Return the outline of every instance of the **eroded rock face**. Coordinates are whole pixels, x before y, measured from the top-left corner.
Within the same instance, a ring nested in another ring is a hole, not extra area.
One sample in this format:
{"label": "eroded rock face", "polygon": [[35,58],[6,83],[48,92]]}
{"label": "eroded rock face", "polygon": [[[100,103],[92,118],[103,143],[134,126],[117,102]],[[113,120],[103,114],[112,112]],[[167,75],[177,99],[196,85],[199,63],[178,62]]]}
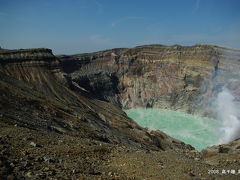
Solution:
{"label": "eroded rock face", "polygon": [[26,49],[14,50],[0,49],[0,55],[1,63],[2,65],[5,61],[7,63],[12,62],[16,62],[33,61],[47,61],[54,60],[55,58],[53,54],[52,55],[52,50],[44,48],[40,48],[38,49]]}
{"label": "eroded rock face", "polygon": [[[71,77],[67,77],[61,70],[59,62],[52,54],[50,50],[36,49],[32,50],[23,50],[10,51],[0,51],[0,143],[0,177],[4,179],[44,179],[48,178],[57,179],[161,179],[208,179],[213,177],[208,170],[215,169],[239,169],[239,154],[232,156],[228,154],[223,155],[218,153],[213,157],[204,157],[190,146],[168,136],[160,131],[150,131],[140,127],[133,121],[119,108],[110,103],[99,100],[107,98],[117,104],[124,104],[122,97],[127,93],[131,94],[131,99],[135,98],[140,105],[148,102],[137,98],[138,93],[134,94],[136,83],[141,88],[142,82],[135,79],[141,76],[137,72],[143,73],[142,80],[149,80],[152,85],[146,88],[149,92],[154,91],[150,87],[157,87],[147,75],[154,66],[149,63],[139,65],[138,57],[124,57],[120,54],[128,53],[126,49],[117,49],[105,52],[104,56],[99,53],[90,56],[83,55],[83,61],[76,60],[78,56],[63,57],[71,60],[61,62],[65,72],[70,73]],[[170,63],[171,70],[182,69]],[[227,174],[228,179],[236,179],[236,175]],[[194,85],[188,88],[193,90],[198,85],[186,78]],[[217,179],[225,179],[226,176],[218,175]],[[88,79],[88,83],[81,83],[83,78]],[[93,92],[101,91],[101,93],[93,96]],[[130,103],[130,98],[125,99],[126,104]],[[130,79],[123,83],[124,78]],[[107,62],[102,64],[102,58]],[[120,100],[113,100],[116,96]],[[176,85],[172,82],[171,86]],[[149,68],[148,72],[145,67]],[[24,52],[24,56],[20,55]],[[129,82],[131,86],[127,86]]]}
{"label": "eroded rock face", "polygon": [[224,86],[228,87],[239,100],[240,94],[240,74],[239,70],[240,66],[240,51],[211,45],[197,45],[189,47],[177,46],[170,46],[152,45],[150,46],[143,46],[126,49],[114,49],[88,54],[84,54],[69,56],[59,56],[61,61],[61,65],[66,73],[70,76],[73,81],[91,93],[96,95],[99,99],[108,101],[125,109],[137,107],[147,107],[164,108],[183,111],[192,113],[211,114],[208,110],[211,102],[209,97],[214,97]]}
{"label": "eroded rock face", "polygon": [[[86,91],[81,87],[64,76],[60,69],[59,62],[49,49],[30,49],[28,50],[0,51],[0,119],[2,123],[12,124],[42,131],[53,132],[71,135],[81,138],[88,138],[112,144],[126,144],[124,145],[140,148],[151,148],[157,150],[163,150],[175,148],[182,149],[192,149],[192,147],[186,145],[181,142],[174,139],[161,132],[148,131],[140,127],[119,108],[109,103],[97,99]],[[108,85],[112,92],[112,86],[117,86],[108,82],[108,78],[113,79],[106,74],[104,81],[99,81],[97,76],[93,77],[94,86],[95,90],[101,89],[104,85]],[[100,82],[99,86],[95,85]]]}

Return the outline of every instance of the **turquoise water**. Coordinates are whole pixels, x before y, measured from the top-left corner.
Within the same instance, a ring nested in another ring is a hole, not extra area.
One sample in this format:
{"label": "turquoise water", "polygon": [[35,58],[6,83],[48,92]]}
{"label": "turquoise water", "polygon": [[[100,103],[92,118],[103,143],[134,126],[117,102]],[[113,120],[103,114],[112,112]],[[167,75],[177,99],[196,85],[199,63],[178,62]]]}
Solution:
{"label": "turquoise water", "polygon": [[198,150],[201,150],[206,147],[217,143],[219,139],[219,135],[217,131],[219,124],[216,120],[195,116],[175,111],[170,110],[158,109],[150,109],[138,108],[136,109],[125,110],[128,116],[135,120],[140,126],[154,130],[158,129],[173,137],[178,139],[188,144],[190,144]]}

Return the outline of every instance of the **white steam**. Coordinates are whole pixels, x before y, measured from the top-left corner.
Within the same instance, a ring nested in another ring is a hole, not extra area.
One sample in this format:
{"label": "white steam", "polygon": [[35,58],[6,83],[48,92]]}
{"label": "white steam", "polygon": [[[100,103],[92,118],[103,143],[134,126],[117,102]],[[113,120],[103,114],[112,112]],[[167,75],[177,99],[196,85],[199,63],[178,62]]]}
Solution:
{"label": "white steam", "polygon": [[216,113],[217,118],[220,122],[220,127],[219,129],[221,136],[219,140],[219,143],[226,143],[230,141],[234,140],[240,137],[240,126],[239,111],[240,107],[234,99],[234,97],[231,93],[227,88],[223,88],[223,89],[218,95],[215,103]]}

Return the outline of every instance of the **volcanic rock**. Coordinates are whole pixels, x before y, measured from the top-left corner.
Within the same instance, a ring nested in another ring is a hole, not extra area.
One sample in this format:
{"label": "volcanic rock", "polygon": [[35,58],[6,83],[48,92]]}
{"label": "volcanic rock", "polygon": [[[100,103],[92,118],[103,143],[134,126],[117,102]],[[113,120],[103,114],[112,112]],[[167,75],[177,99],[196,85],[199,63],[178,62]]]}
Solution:
{"label": "volcanic rock", "polygon": [[[200,153],[194,152],[194,148],[159,131],[152,131],[141,127],[126,115],[120,107],[129,108],[138,106],[151,107],[163,107],[164,103],[166,108],[176,108],[189,109],[195,93],[199,93],[199,84],[205,76],[209,76],[213,70],[220,67],[217,60],[212,59],[210,55],[216,52],[212,50],[217,47],[199,45],[192,47],[175,46],[171,47],[161,46],[146,46],[127,49],[117,49],[82,55],[55,57],[49,49],[0,50],[0,160],[0,178],[6,179],[114,179],[192,179],[192,171],[195,177],[209,179],[214,177],[208,173],[208,169],[219,168],[237,169],[240,163],[235,160],[240,158],[238,154],[221,156],[217,153],[212,156],[204,156]],[[226,64],[222,63],[222,68],[231,64],[233,68],[230,74],[235,73],[238,78],[238,72],[234,68],[238,68],[239,62],[234,58]],[[238,88],[234,80],[231,85],[237,94]],[[229,174],[227,179],[237,179],[237,175]],[[212,165],[206,162],[218,162],[217,165]],[[216,179],[225,179],[220,174]],[[44,148],[35,148],[39,144]],[[219,76],[219,73],[214,75],[214,79]],[[184,92],[179,88],[185,87]],[[186,106],[182,107],[186,99]],[[196,162],[194,158],[200,158]],[[174,93],[179,95],[173,97]]]}
{"label": "volcanic rock", "polygon": [[211,103],[210,97],[214,97],[225,85],[230,89],[237,99],[240,99],[240,74],[239,70],[240,66],[240,51],[234,49],[213,45],[203,45],[199,44],[194,46],[181,46],[177,45],[171,46],[156,45],[140,46],[132,48],[107,50],[94,53],[80,54],[69,56],[58,56],[61,62],[61,65],[65,73],[75,82],[89,92],[96,98],[110,102],[122,108],[127,109],[138,107],[157,108],[161,108],[177,110],[205,115],[212,115],[209,111],[209,107]]}
{"label": "volcanic rock", "polygon": [[221,153],[236,154],[240,154],[240,139],[236,139],[236,140],[230,142],[226,144],[215,145],[210,147],[205,148],[203,151],[203,153]]}

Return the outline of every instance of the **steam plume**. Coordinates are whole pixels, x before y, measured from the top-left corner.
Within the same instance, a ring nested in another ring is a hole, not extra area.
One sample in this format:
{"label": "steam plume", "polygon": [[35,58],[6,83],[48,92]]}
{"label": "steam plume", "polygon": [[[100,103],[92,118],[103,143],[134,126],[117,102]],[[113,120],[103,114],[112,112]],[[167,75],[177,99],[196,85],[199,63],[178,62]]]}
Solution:
{"label": "steam plume", "polygon": [[226,143],[230,141],[234,140],[240,137],[240,125],[239,112],[238,112],[240,108],[239,104],[235,101],[233,100],[235,99],[234,97],[229,90],[225,87],[223,89],[218,95],[216,99],[215,105],[216,105],[216,117],[220,122],[220,127],[219,129],[221,136],[219,140],[219,143]]}

